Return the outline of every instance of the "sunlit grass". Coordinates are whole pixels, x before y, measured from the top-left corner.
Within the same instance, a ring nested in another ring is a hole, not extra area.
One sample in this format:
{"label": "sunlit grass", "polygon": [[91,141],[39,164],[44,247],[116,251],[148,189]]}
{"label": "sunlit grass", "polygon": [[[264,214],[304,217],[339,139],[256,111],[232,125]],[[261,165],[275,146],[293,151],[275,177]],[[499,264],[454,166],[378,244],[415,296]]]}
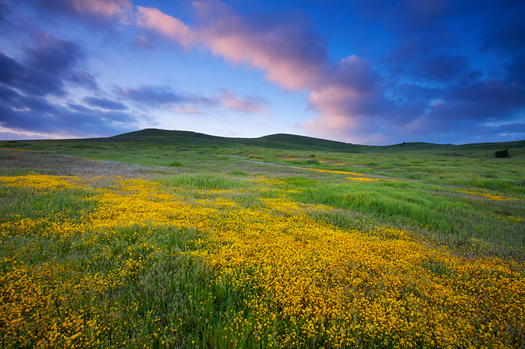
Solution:
{"label": "sunlit grass", "polygon": [[[386,215],[447,220],[445,191],[432,193],[432,186],[396,182],[388,187],[383,180],[365,182],[346,179],[347,174],[324,172],[342,177],[339,183],[330,184],[314,178],[296,177],[279,179],[230,170],[230,174],[185,174],[152,180],[114,179],[103,185],[94,178],[36,175],[0,177],[0,195],[3,205],[0,221],[0,332],[3,347],[169,347],[178,348],[331,347],[405,348],[414,347],[482,347],[507,348],[525,346],[525,281],[523,260],[499,255],[492,245],[479,238],[469,238],[469,244],[458,247],[403,228],[384,225],[371,213],[382,212]],[[466,198],[460,206],[451,200],[451,207],[464,207],[463,215],[472,211],[472,202],[494,202],[504,206],[515,201],[518,218],[523,216],[519,200],[503,201],[469,192],[459,192]],[[348,216],[341,208],[365,208],[367,219]],[[440,217],[440,204],[446,209]]]}
{"label": "sunlit grass", "polygon": [[490,145],[455,146],[357,147],[355,152],[287,147],[282,149],[225,143],[173,142],[167,139],[118,141],[94,140],[3,142],[0,154],[0,333],[3,347],[191,348],[318,347],[333,348],[478,347],[499,348],[524,347],[524,309],[525,149],[516,144],[509,159],[496,159]]}

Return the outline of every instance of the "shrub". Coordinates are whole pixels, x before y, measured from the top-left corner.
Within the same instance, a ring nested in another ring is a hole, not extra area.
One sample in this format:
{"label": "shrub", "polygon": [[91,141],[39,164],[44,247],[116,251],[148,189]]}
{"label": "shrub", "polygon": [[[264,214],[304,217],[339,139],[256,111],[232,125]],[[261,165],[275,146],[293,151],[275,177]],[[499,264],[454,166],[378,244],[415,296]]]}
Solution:
{"label": "shrub", "polygon": [[509,158],[510,156],[508,149],[508,148],[503,149],[505,150],[500,150],[495,152],[495,157],[498,158]]}

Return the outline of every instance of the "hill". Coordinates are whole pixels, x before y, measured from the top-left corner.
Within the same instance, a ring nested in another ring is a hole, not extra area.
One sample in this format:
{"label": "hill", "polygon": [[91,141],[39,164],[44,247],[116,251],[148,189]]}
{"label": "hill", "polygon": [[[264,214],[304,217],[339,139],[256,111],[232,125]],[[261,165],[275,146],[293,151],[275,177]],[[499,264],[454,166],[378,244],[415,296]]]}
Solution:
{"label": "hill", "polygon": [[[154,129],[146,129],[128,133],[104,139],[108,141],[143,142],[151,144],[176,144],[216,146],[227,146],[244,145],[276,149],[299,150],[316,150],[331,151],[350,152],[370,147],[347,143],[296,135],[286,134],[277,134],[265,136],[257,138],[237,138],[213,136],[195,132],[187,131],[173,131]],[[97,139],[99,142],[103,139]]]}
{"label": "hill", "polygon": [[301,156],[319,152],[344,153],[430,153],[439,156],[461,156],[490,158],[494,156],[494,152],[508,147],[512,156],[525,156],[525,140],[519,141],[495,143],[477,143],[460,145],[427,143],[423,142],[407,142],[386,146],[372,146],[347,143],[311,137],[288,134],[276,134],[255,138],[242,138],[214,136],[190,131],[164,130],[150,128],[105,138],[54,140],[8,141],[0,142],[0,146],[4,148],[20,148],[32,150],[45,150],[50,152],[63,153],[66,148],[99,150],[106,149],[122,150],[131,149],[199,149],[203,151],[230,152],[240,150],[258,153],[265,150],[296,151],[301,152]]}
{"label": "hill", "polygon": [[348,152],[371,152],[426,151],[432,151],[445,152],[439,155],[452,155],[466,152],[470,153],[492,151],[506,148],[510,149],[525,148],[525,140],[509,142],[489,143],[476,143],[459,145],[418,142],[405,142],[398,144],[386,146],[372,146],[347,143],[311,137],[280,133],[256,138],[240,138],[215,136],[189,131],[176,131],[156,129],[151,128],[132,132],[108,138],[102,138],[78,141],[119,142],[136,142],[161,145],[193,145],[226,147],[230,146],[243,145],[267,148],[289,150]]}

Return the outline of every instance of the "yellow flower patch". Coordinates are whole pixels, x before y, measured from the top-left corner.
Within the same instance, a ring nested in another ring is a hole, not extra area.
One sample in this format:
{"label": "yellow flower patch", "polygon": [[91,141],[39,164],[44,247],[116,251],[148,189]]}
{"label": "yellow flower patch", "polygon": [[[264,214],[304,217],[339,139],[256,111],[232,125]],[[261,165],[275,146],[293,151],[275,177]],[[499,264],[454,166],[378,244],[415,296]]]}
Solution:
{"label": "yellow flower patch", "polygon": [[308,168],[304,168],[304,169],[318,172],[325,173],[342,174],[354,176],[364,176],[361,174],[352,172],[344,171],[331,170],[319,169]]}
{"label": "yellow flower patch", "polygon": [[348,177],[346,178],[351,180],[365,182],[377,181],[380,179],[375,178],[359,177]]}
{"label": "yellow flower patch", "polygon": [[[310,217],[309,211],[329,208],[304,205],[282,197],[254,198],[255,203],[245,206],[228,197],[231,192],[210,191],[209,197],[195,199],[179,193],[178,189],[169,195],[159,183],[142,180],[120,180],[111,188],[94,189],[74,177],[29,175],[20,177],[0,177],[2,186],[46,191],[82,188],[95,194],[91,199],[97,202],[82,220],[70,221],[63,217],[42,217],[36,220],[24,217],[2,221],[2,228],[23,236],[28,234],[66,238],[75,234],[85,235],[83,248],[101,249],[98,253],[65,263],[49,262],[29,266],[18,262],[15,257],[0,261],[5,266],[0,273],[0,334],[19,346],[54,347],[105,347],[108,343],[97,343],[97,338],[114,330],[118,338],[129,338],[112,327],[122,322],[122,308],[140,306],[141,298],[133,299],[130,304],[118,304],[109,296],[123,284],[147,272],[147,257],[163,251],[166,247],[146,241],[136,248],[113,253],[109,243],[113,235],[122,234],[122,227],[144,227],[144,230],[167,226],[192,229],[204,233],[193,242],[195,248],[191,255],[202,258],[229,291],[246,294],[240,307],[246,311],[220,315],[232,318],[232,325],[224,331],[236,339],[251,336],[263,346],[303,347],[309,343],[330,347],[390,347],[395,348],[428,347],[448,348],[467,347],[510,348],[516,346],[525,331],[525,282],[523,264],[500,259],[465,256],[427,244],[406,231],[387,227],[375,227],[371,231],[343,230]],[[66,263],[113,263],[115,259],[122,261],[113,272],[102,275],[74,272]],[[254,180],[268,190],[281,183],[261,177]],[[125,238],[140,239],[142,230],[136,228]],[[16,256],[26,256],[29,251],[17,251]],[[278,338],[271,336],[280,330]],[[164,341],[172,338],[165,334]],[[351,174],[343,171],[330,172]]]}
{"label": "yellow flower patch", "polygon": [[497,195],[495,195],[488,193],[484,193],[471,190],[458,190],[458,192],[460,192],[472,195],[484,197],[491,200],[498,201],[499,201],[520,200],[515,198]]}

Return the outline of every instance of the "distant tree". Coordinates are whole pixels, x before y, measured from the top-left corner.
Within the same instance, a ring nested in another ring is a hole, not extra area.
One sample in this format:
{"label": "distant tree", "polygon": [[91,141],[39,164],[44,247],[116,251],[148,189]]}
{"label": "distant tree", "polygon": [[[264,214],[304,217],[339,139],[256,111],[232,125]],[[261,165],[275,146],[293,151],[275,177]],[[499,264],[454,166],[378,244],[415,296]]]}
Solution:
{"label": "distant tree", "polygon": [[495,152],[495,157],[498,158],[509,158],[510,156],[510,154],[508,148],[503,149],[505,150],[500,150]]}

